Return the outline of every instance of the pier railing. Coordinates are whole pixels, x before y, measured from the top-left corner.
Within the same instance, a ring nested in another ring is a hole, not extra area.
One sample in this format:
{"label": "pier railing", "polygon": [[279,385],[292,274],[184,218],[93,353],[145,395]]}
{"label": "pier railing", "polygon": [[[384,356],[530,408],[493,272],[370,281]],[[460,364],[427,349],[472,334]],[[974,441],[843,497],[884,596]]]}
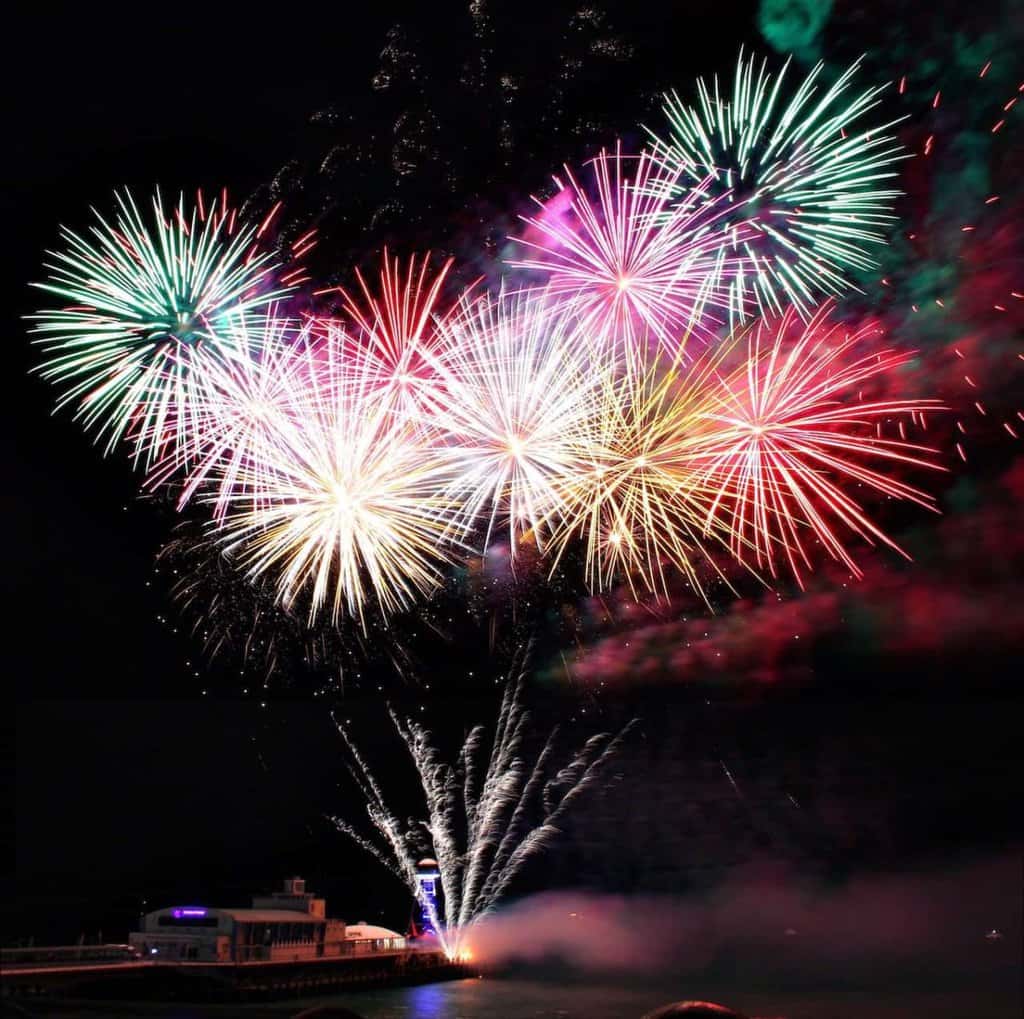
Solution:
{"label": "pier railing", "polygon": [[305,940],[287,941],[277,941],[268,945],[235,945],[232,962],[241,963],[283,961],[309,961],[321,959],[325,960],[361,956],[389,956],[422,951],[409,946],[397,947],[381,947],[378,942],[382,939],[347,939],[343,941],[320,943]]}
{"label": "pier railing", "polygon": [[141,953],[129,944],[103,944],[99,945],[48,946],[21,947],[0,949],[0,968],[5,969],[62,966],[98,965],[138,961]]}

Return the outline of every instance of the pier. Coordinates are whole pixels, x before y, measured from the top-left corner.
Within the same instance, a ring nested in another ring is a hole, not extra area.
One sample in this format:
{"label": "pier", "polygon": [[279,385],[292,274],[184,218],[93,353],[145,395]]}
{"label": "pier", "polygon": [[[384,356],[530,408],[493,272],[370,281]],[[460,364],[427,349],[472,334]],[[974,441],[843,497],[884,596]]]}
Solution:
{"label": "pier", "polygon": [[412,939],[385,927],[328,918],[325,900],[308,891],[302,878],[287,878],[281,890],[253,897],[250,907],[170,906],[145,914],[126,944],[13,948],[0,951],[3,998],[74,998],[117,1001],[232,1002],[314,996],[364,986],[394,986],[458,978],[468,974],[464,966],[451,962],[433,939]]}
{"label": "pier", "polygon": [[104,961],[18,962],[16,950],[5,950],[0,970],[4,998],[72,997],[97,1000],[180,1001],[211,1002],[256,1001],[311,996],[343,989],[376,986],[395,986],[460,978],[469,974],[465,967],[450,962],[439,950],[407,949],[330,958],[239,962],[152,961],[146,958]]}

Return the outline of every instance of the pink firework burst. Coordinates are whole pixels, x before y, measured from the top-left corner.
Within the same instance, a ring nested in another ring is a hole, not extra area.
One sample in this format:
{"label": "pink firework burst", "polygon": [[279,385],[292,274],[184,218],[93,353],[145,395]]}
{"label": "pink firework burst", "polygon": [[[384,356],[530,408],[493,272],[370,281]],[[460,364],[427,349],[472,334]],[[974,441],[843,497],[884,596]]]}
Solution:
{"label": "pink firework burst", "polygon": [[[227,360],[203,348],[186,352],[196,379],[194,396],[188,409],[188,443],[178,443],[155,463],[147,478],[146,486],[153,489],[179,475],[184,479],[178,501],[179,510],[200,493],[213,505],[214,520],[221,523],[230,503],[246,493],[258,498],[258,490],[248,491],[246,479],[262,478],[260,455],[266,448],[267,435],[301,426],[303,418],[312,411],[311,399],[324,368],[316,348],[314,321],[281,317],[274,307],[264,316],[235,324],[236,346],[246,355]],[[153,445],[166,448],[157,432],[152,437]],[[165,426],[176,429],[179,423],[172,421]]]}
{"label": "pink firework burst", "polygon": [[936,509],[933,497],[890,474],[887,469],[911,467],[941,470],[931,448],[884,436],[885,426],[894,420],[942,409],[939,401],[913,398],[864,399],[863,389],[874,388],[911,359],[912,354],[884,348],[859,349],[880,330],[874,325],[851,330],[844,324],[827,321],[832,305],[827,302],[803,328],[792,307],[779,319],[758,322],[746,335],[745,366],[720,378],[716,408],[705,416],[706,432],[692,450],[694,465],[719,489],[707,519],[728,526],[732,553],[741,562],[753,556],[757,566],[776,576],[782,559],[802,587],[802,571],[812,568],[808,542],[814,540],[858,577],[860,572],[844,541],[844,533],[851,533],[871,544],[881,543],[910,558],[871,518],[851,488]]}
{"label": "pink firework burst", "polygon": [[637,157],[624,156],[618,146],[613,154],[603,151],[590,164],[590,188],[583,186],[567,166],[563,190],[536,216],[523,218],[530,231],[514,241],[528,250],[524,257],[508,261],[511,266],[544,273],[548,296],[569,306],[578,317],[582,329],[603,346],[623,342],[630,350],[650,335],[672,351],[690,331],[708,335],[718,323],[711,310],[724,301],[722,280],[732,272],[732,235],[718,226],[726,205],[710,201],[702,184],[691,189],[685,199],[673,205],[673,195],[679,193],[678,172],[667,172],[646,152]]}

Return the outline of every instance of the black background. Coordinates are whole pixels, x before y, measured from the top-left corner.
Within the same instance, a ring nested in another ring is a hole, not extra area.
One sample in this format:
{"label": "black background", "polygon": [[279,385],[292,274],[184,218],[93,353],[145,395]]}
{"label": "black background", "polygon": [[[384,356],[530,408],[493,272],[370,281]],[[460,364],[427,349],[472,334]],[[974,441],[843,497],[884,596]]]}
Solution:
{"label": "black background", "polygon": [[[294,871],[330,895],[332,912],[402,926],[408,905],[402,892],[331,833],[321,814],[338,806],[336,741],[324,706],[296,692],[265,698],[219,664],[207,664],[153,574],[153,556],[167,534],[167,514],[136,500],[136,477],[118,456],[104,458],[66,413],[51,416],[52,392],[29,372],[34,357],[21,317],[36,307],[28,287],[60,223],[82,224],[89,204],[105,205],[114,187],[220,188],[245,197],[306,143],[309,115],[366,90],[389,26],[407,12],[384,2],[255,12],[203,6],[135,7],[132,13],[36,5],[6,17],[3,228],[6,341],[3,406],[5,658],[9,704],[3,727],[11,780],[6,845],[14,851],[5,891],[5,939],[72,940],[81,932],[120,940],[138,911],[182,900],[242,904],[248,894]],[[998,660],[976,666],[997,679],[976,696],[950,687],[928,696],[934,661],[910,663],[897,707],[839,673],[833,694],[803,703],[724,708],[724,744],[756,782],[760,759],[781,753],[804,787],[826,786],[821,758],[859,762],[855,780],[829,779],[828,793],[860,812],[856,836],[793,835],[809,863],[824,873],[1005,846],[1022,834],[1013,806],[1020,755],[1014,750],[1015,662]],[[645,88],[664,87],[731,64],[739,41],[755,38],[752,4],[687,3],[671,14],[656,5],[611,4],[612,14],[639,46],[636,62]],[[640,787],[653,789],[646,812],[657,813],[657,776],[717,756],[722,747],[700,744],[698,708],[672,691],[648,691],[605,709],[613,721],[639,708],[652,722],[625,764],[641,769],[629,793],[607,796],[601,812],[613,829]],[[679,860],[642,868],[632,839],[583,824],[545,879],[629,891],[680,887],[693,877]],[[416,21],[421,40],[443,52],[462,6],[443,2]],[[634,101],[613,81],[593,87],[588,100],[630,130]],[[353,692],[342,709],[355,714],[373,748],[380,732],[380,702],[372,694]],[[436,695],[420,698],[459,728],[475,702]],[[541,33],[570,7],[551,2],[514,16]],[[508,190],[536,188],[550,168],[530,165],[508,167]],[[581,140],[551,138],[551,152],[576,158]],[[729,794],[718,775],[704,783],[706,799],[717,803]],[[693,857],[702,865],[722,852],[713,840]],[[483,125],[465,122],[468,147]],[[394,750],[374,748],[385,769]]]}

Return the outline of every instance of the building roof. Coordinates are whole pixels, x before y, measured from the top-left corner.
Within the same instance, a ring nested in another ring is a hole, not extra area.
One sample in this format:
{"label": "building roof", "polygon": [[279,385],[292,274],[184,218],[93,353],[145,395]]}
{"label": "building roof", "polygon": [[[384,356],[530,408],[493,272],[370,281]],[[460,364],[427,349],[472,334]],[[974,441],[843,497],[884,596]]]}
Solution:
{"label": "building roof", "polygon": [[378,926],[359,923],[361,924],[348,925],[346,929],[346,939],[374,939],[401,938],[405,936],[394,931]]}
{"label": "building roof", "polygon": [[[196,916],[197,922],[201,919],[227,916],[238,922],[299,923],[327,923],[326,918],[316,916],[304,910],[201,907],[189,907],[171,906],[146,914],[147,919],[170,915],[187,910],[202,910],[201,914],[188,914]],[[187,916],[181,916],[181,926],[188,926]]]}

